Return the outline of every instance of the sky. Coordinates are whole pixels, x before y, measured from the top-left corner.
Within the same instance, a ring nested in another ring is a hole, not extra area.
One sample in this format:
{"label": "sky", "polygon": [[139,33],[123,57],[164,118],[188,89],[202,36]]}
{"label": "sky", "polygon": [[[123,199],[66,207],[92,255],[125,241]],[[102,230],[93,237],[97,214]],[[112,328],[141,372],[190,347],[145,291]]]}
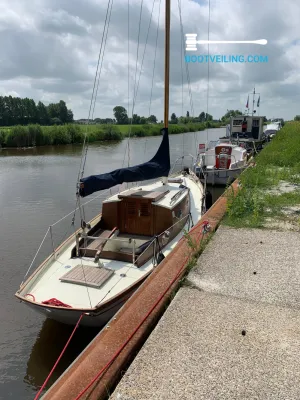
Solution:
{"label": "sky", "polygon": [[[2,0],[0,4],[0,95],[8,95],[33,98],[36,102],[40,100],[47,104],[64,99],[73,112],[75,119],[88,118],[100,47],[102,43],[102,50],[100,58],[101,72],[94,111],[91,116],[95,118],[113,118],[113,107],[118,105],[125,106],[130,117],[133,113],[145,116],[155,114],[160,121],[163,117],[164,64],[164,0],[128,0],[113,0]],[[218,119],[229,109],[238,109],[244,113],[248,96],[255,88],[260,100],[259,114],[289,120],[300,113],[300,34],[299,26],[300,0],[264,0],[263,4],[257,0],[172,0],[171,26],[170,77],[170,114],[198,116],[203,110]],[[268,56],[268,63],[186,63],[184,57],[184,36],[187,32],[197,34],[197,40],[212,40],[250,40],[265,39],[269,42],[264,46],[253,44],[209,44],[198,44],[196,51],[186,53],[189,55],[243,55],[246,60],[248,55]],[[108,4],[112,5],[111,17],[105,26]],[[103,35],[104,27],[108,28],[107,35]],[[252,95],[249,103],[252,107]]]}

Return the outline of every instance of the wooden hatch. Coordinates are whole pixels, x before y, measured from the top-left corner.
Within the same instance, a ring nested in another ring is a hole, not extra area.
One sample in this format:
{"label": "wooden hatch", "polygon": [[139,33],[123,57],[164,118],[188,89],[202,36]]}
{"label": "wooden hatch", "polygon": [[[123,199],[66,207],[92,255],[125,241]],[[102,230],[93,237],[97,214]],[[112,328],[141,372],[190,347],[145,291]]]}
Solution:
{"label": "wooden hatch", "polygon": [[154,233],[154,206],[152,203],[161,200],[170,190],[158,191],[148,191],[132,189],[118,196],[122,201],[120,205],[121,210],[119,223],[120,231],[125,233],[139,235],[152,236]]}
{"label": "wooden hatch", "polygon": [[94,267],[83,265],[78,265],[75,267],[60,278],[60,281],[63,282],[77,284],[91,287],[96,288],[100,288],[115,272],[104,267]]}

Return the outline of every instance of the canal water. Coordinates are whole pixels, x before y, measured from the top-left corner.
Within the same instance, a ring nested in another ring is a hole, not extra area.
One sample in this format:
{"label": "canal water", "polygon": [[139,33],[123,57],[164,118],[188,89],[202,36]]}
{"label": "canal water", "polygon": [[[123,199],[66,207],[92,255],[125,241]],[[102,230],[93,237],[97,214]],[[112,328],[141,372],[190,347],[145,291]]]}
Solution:
{"label": "canal water", "polygon": [[[49,226],[70,212],[75,209],[75,192],[81,154],[81,146],[75,145],[48,147],[24,150],[0,150],[0,300],[1,304],[0,351],[0,399],[28,400],[33,399],[37,391],[44,381],[69,337],[72,327],[57,323],[37,314],[18,302],[14,295],[18,289],[43,237]],[[84,175],[99,174],[128,165],[127,140],[114,143],[97,143],[90,146]],[[47,386],[49,387],[80,353],[99,331],[81,327],[76,333]],[[195,155],[198,143],[205,143],[207,136],[207,132],[197,132],[170,136],[171,159],[172,163],[184,153]],[[154,155],[161,141],[161,137],[130,139],[129,161],[131,165],[146,161]],[[54,227],[55,247],[65,237],[72,233],[71,216]],[[85,207],[87,220],[101,211],[101,197]],[[209,140],[215,140],[224,135],[225,129],[212,129],[208,131]],[[48,255],[51,248],[49,242],[42,250],[39,262]],[[222,190],[218,189],[213,192],[214,200],[221,194]],[[183,166],[191,166],[191,159],[186,159]]]}

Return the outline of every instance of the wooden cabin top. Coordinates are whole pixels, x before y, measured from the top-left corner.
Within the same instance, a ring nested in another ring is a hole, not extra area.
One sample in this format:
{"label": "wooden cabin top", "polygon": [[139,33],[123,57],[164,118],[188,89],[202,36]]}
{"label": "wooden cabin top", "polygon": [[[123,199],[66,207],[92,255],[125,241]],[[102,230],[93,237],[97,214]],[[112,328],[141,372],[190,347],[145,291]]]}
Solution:
{"label": "wooden cabin top", "polygon": [[166,185],[168,186],[162,185],[159,188],[156,184],[152,189],[151,185],[147,186],[147,190],[140,188],[132,188],[125,191],[121,194],[117,194],[104,201],[103,204],[108,203],[115,202],[119,202],[125,199],[142,199],[150,201],[156,205],[169,209],[173,209],[183,198],[186,194],[187,191],[183,188],[180,188],[178,183],[176,186]]}

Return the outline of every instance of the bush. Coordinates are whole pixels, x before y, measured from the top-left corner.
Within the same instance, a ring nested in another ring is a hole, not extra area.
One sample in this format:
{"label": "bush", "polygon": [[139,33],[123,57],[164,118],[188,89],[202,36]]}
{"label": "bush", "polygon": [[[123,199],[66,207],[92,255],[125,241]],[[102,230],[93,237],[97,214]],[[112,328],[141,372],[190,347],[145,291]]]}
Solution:
{"label": "bush", "polygon": [[101,140],[121,140],[123,137],[120,131],[116,126],[108,124],[103,127],[103,139]]}
{"label": "bush", "polygon": [[71,136],[66,127],[64,126],[53,126],[52,128],[51,126],[50,134],[52,137],[53,145],[68,144],[72,143],[71,142]]}
{"label": "bush", "polygon": [[29,125],[28,128],[28,146],[40,146],[44,144],[43,132],[41,126],[36,124],[37,125]]}
{"label": "bush", "polygon": [[14,126],[10,131],[7,136],[7,146],[10,147],[27,147],[28,145],[28,139],[29,139],[28,135],[28,131],[26,127],[18,125],[19,126]]}
{"label": "bush", "polygon": [[0,147],[5,147],[6,145],[7,131],[4,130],[0,130]]}
{"label": "bush", "polygon": [[71,139],[71,143],[83,143],[84,139],[84,135],[79,125],[71,124],[65,125],[65,127],[67,132]]}

